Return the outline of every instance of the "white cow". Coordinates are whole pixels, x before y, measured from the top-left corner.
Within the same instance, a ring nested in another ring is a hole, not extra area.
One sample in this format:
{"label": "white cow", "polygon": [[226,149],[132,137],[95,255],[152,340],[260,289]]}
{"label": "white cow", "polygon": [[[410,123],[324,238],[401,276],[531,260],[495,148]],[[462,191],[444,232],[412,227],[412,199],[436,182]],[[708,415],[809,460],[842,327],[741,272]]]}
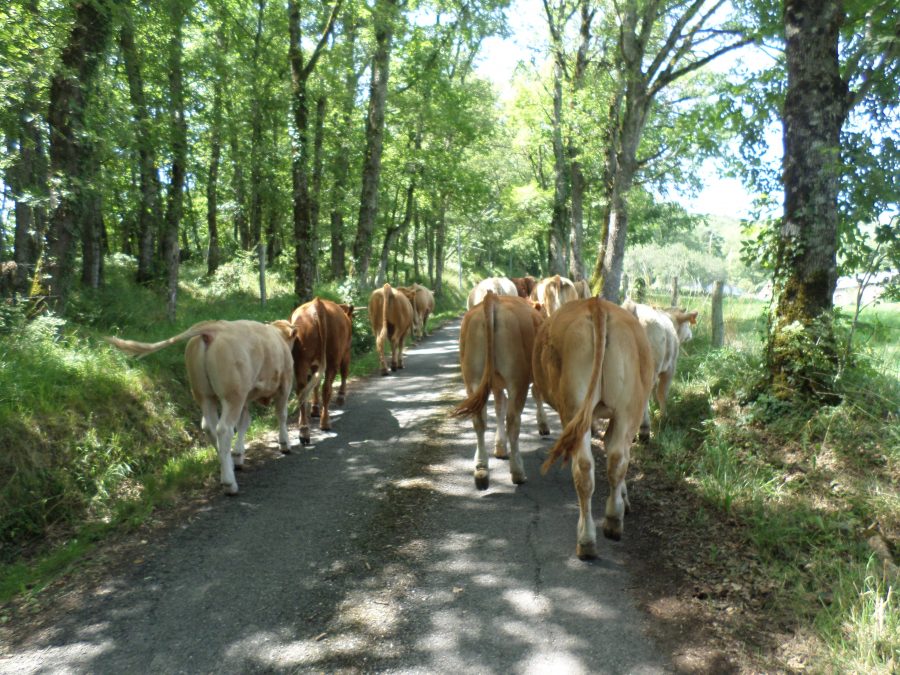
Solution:
{"label": "white cow", "polygon": [[[652,391],[661,414],[665,414],[666,400],[675,372],[681,344],[692,339],[691,325],[696,323],[698,312],[689,312],[676,308],[658,309],[648,305],[634,302],[627,297],[621,306],[636,316],[647,334],[655,364],[655,386]],[[648,441],[650,436],[650,419],[648,398],[639,435],[641,441]]]}
{"label": "white cow", "polygon": [[505,277],[493,277],[482,280],[474,287],[467,298],[467,310],[482,302],[488,290],[500,296],[518,296],[518,292],[513,281]]}

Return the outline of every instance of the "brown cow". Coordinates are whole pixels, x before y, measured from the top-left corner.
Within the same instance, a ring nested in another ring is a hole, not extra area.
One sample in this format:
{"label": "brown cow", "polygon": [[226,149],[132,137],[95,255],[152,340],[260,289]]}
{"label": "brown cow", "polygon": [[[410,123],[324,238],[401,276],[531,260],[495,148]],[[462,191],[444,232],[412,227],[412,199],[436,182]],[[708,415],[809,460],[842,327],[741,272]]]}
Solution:
{"label": "brown cow", "polygon": [[386,338],[390,340],[391,354],[391,370],[395,371],[403,368],[403,352],[405,340],[413,325],[413,310],[412,305],[406,296],[386,283],[383,287],[372,292],[368,306],[369,317],[373,332],[376,336],[376,344],[382,375],[388,375],[388,370],[384,355],[384,342]]}
{"label": "brown cow", "polygon": [[[188,377],[193,396],[202,409],[202,427],[213,435],[220,461],[220,477],[226,493],[232,495],[239,492],[233,469],[243,466],[245,434],[250,422],[248,403],[255,400],[265,404],[274,399],[279,423],[279,443],[283,453],[290,450],[287,426],[287,408],[293,381],[292,344],[296,338],[293,328],[286,320],[265,324],[254,321],[204,321],[169,339],[155,343],[144,343],[111,337],[105,338],[115,347],[131,355],[147,355],[181,341],[188,341],[185,352]],[[231,447],[236,428],[237,436],[233,456]]]}
{"label": "brown cow", "polygon": [[548,317],[558,310],[563,304],[577,299],[577,293],[572,281],[559,275],[555,275],[543,279],[536,284],[530,297],[542,305],[544,316]]}
{"label": "brown cow", "polygon": [[[472,417],[477,439],[474,475],[476,487],[483,490],[489,486],[488,457],[485,445],[486,405],[490,392],[494,395],[496,419],[494,453],[497,458],[509,457],[511,478],[514,484],[524,483],[527,477],[520,457],[518,440],[522,414],[532,376],[531,356],[536,332],[543,320],[541,314],[528,301],[518,297],[499,296],[489,291],[481,303],[467,312],[463,319],[460,336],[460,363],[468,397],[453,411],[456,415]],[[549,431],[539,390],[532,388],[537,410],[539,432],[546,436]]]}
{"label": "brown cow", "polygon": [[470,292],[467,299],[467,310],[482,302],[486,293],[490,291],[498,295],[509,296],[517,296],[518,294],[516,287],[511,280],[505,277],[490,277],[479,282]]}
{"label": "brown cow", "polygon": [[572,472],[579,505],[576,554],[583,559],[597,557],[596,534],[590,502],[594,489],[594,459],[591,450],[591,422],[594,417],[609,418],[609,423],[604,437],[610,493],[607,500],[603,530],[605,537],[617,540],[621,538],[624,514],[629,507],[625,482],[631,444],[641,424],[644,406],[649,395],[654,373],[653,358],[645,332],[635,317],[616,305],[597,297],[566,303],[542,325],[537,335],[533,355],[534,382],[548,403],[558,411],[564,428],[542,468],[545,473],[557,459],[572,460]]}
{"label": "brown cow", "polygon": [[[698,311],[689,312],[673,307],[665,309],[658,309],[646,304],[635,303],[628,297],[621,306],[636,316],[646,332],[655,363],[653,396],[660,410],[660,416],[664,415],[669,387],[673,381],[681,344],[692,339],[691,325],[696,324]],[[650,415],[648,398],[639,434],[640,440],[646,442],[650,437]]]}
{"label": "brown cow", "polygon": [[[295,309],[291,316],[290,322],[294,327],[297,339],[292,348],[295,381],[300,410],[300,442],[305,445],[310,443],[310,431],[309,418],[320,416],[320,430],[331,430],[329,408],[334,380],[340,368],[341,382],[336,401],[337,405],[343,405],[349,372],[353,307],[317,297]],[[319,411],[319,381],[324,371],[321,390],[321,411]],[[313,406],[310,412],[309,394],[313,393]]]}
{"label": "brown cow", "polygon": [[399,287],[397,288],[409,299],[414,311],[414,333],[416,337],[420,339],[428,335],[427,330],[427,319],[433,313],[435,306],[434,296],[431,290],[417,283],[413,283],[410,287]]}
{"label": "brown cow", "polygon": [[522,277],[512,277],[511,280],[515,286],[519,297],[528,299],[531,295],[537,282],[535,278],[529,275]]}

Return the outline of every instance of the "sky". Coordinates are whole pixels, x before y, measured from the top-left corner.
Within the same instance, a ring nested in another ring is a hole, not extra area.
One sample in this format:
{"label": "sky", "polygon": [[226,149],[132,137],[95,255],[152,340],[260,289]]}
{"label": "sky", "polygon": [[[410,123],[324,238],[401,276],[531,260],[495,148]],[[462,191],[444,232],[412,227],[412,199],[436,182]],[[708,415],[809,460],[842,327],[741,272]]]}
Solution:
{"label": "sky", "polygon": [[[482,43],[482,55],[477,64],[478,73],[495,83],[502,96],[509,90],[515,67],[521,61],[528,62],[546,42],[546,29],[541,0],[514,0],[507,12],[511,33],[509,38],[490,37]],[[680,203],[689,211],[695,213],[728,216],[738,218],[749,218],[753,199],[739,180],[720,176],[715,162],[707,161],[701,170],[705,188],[696,196],[679,195],[674,192],[669,196]]]}

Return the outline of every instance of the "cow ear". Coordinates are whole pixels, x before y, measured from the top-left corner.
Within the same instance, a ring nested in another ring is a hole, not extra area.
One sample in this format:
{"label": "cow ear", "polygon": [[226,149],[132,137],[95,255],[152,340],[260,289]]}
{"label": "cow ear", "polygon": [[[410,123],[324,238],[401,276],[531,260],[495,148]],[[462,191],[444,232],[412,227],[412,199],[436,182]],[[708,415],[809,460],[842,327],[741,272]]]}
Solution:
{"label": "cow ear", "polygon": [[688,319],[691,324],[696,324],[697,322],[698,313],[697,311],[693,311],[688,314]]}

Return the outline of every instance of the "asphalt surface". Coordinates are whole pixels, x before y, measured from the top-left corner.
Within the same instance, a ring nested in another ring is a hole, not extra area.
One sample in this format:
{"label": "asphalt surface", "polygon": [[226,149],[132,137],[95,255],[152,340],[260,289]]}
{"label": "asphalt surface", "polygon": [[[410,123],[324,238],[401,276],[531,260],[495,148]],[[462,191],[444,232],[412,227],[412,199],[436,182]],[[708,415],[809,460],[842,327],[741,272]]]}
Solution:
{"label": "asphalt surface", "polygon": [[[444,327],[407,352],[405,371],[351,382],[345,408],[333,410],[333,432],[313,431],[313,444],[275,461],[257,463],[238,475],[241,492],[237,497],[221,496],[164,535],[131,566],[107,579],[87,600],[48,629],[0,650],[0,673],[260,673],[264,672],[507,673],[662,673],[674,670],[667,658],[641,630],[644,620],[629,590],[638,584],[624,564],[628,522],[622,544],[599,539],[600,559],[583,563],[574,556],[577,511],[569,468],[540,475],[539,467],[560,427],[557,416],[550,415],[551,439],[539,438],[531,401],[524,414],[520,441],[529,482],[517,487],[510,482],[508,463],[491,457],[491,487],[477,492],[472,476],[475,439],[471,422],[448,417],[449,410],[464,397],[457,352],[459,322]],[[594,499],[595,519],[602,511],[607,487],[599,475]],[[490,403],[489,435],[493,433],[493,407]]]}

